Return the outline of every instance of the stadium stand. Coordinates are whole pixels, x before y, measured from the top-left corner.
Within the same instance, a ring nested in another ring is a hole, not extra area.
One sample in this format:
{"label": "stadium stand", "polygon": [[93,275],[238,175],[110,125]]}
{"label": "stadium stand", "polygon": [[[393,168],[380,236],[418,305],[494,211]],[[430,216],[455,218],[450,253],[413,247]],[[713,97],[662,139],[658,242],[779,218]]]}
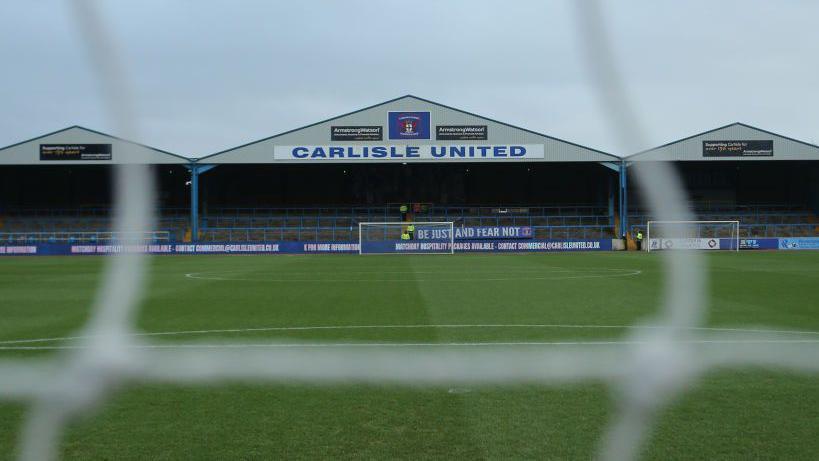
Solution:
{"label": "stadium stand", "polygon": [[[691,204],[699,220],[730,221],[739,221],[739,237],[744,238],[785,237],[810,237],[819,236],[819,220],[815,214],[804,206],[781,204],[766,204],[734,205],[707,202]],[[643,210],[637,209],[629,209],[629,225],[633,235],[639,229],[644,229],[651,216]],[[705,224],[698,226],[699,237],[729,237],[726,233],[731,230],[723,226],[718,226]]]}
{"label": "stadium stand", "polygon": [[[317,241],[354,241],[358,239],[358,223],[363,222],[397,222],[401,220],[397,204],[380,206],[366,206],[254,208],[214,208],[201,217],[199,241],[210,242]],[[535,206],[444,206],[424,205],[421,210],[413,214],[413,220],[453,222],[455,227],[494,226],[530,226],[536,239],[589,239],[614,237],[612,218],[604,206],[585,205]],[[112,240],[110,211],[102,206],[71,209],[27,209],[7,210],[0,214],[0,242],[104,242]],[[804,207],[780,204],[733,205],[718,203],[696,203],[697,218],[703,220],[739,220],[740,237],[788,237],[819,236],[819,218]],[[162,211],[154,231],[150,235],[138,236],[137,240],[180,242],[186,240],[186,234],[190,232],[189,211],[184,208],[167,208]],[[639,208],[629,210],[629,224],[633,234],[639,229],[644,229],[651,216]],[[726,227],[703,225],[698,227],[702,237],[728,237]]]}

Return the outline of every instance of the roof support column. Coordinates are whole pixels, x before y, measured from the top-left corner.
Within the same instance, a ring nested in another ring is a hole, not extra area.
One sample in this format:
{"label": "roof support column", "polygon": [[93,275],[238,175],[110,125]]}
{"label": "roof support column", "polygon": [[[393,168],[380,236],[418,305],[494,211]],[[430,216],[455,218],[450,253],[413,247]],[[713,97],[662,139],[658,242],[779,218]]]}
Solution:
{"label": "roof support column", "polygon": [[608,168],[613,171],[618,175],[619,187],[619,193],[617,194],[619,198],[618,207],[620,219],[620,227],[618,228],[615,222],[615,214],[614,205],[615,188],[612,176],[608,175],[608,215],[610,219],[611,228],[616,237],[620,238],[624,237],[625,233],[623,224],[624,222],[624,209],[626,205],[625,196],[625,162],[621,160],[620,162],[598,162],[603,166]]}
{"label": "roof support column", "polygon": [[191,232],[191,242],[198,242],[199,232],[199,176],[217,166],[215,165],[200,165],[192,164],[187,166],[191,174],[190,189],[191,193],[190,206]]}
{"label": "roof support column", "polygon": [[615,196],[615,189],[613,177],[611,174],[608,174],[607,195],[608,193],[608,214],[609,220],[611,227],[612,232],[617,233],[617,230],[615,226],[615,208],[614,204]]}
{"label": "roof support column", "polygon": [[628,208],[627,191],[627,166],[625,160],[621,160],[620,165],[619,179],[620,181],[619,202],[620,220],[620,237],[625,238],[627,233],[628,225],[627,221],[628,217],[627,206]]}

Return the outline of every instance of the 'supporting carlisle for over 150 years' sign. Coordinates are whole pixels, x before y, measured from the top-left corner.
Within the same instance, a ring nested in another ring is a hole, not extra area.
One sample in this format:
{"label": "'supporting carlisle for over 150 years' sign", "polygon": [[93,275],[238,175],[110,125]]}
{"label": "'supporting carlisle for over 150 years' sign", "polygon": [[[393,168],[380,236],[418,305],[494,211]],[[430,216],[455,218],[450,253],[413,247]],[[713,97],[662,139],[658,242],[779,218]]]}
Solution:
{"label": "'supporting carlisle for over 150 years' sign", "polygon": [[112,144],[40,144],[40,161],[73,161],[112,160]]}
{"label": "'supporting carlisle for over 150 years' sign", "polygon": [[703,141],[703,157],[772,157],[774,154],[773,140],[714,140],[710,141]]}

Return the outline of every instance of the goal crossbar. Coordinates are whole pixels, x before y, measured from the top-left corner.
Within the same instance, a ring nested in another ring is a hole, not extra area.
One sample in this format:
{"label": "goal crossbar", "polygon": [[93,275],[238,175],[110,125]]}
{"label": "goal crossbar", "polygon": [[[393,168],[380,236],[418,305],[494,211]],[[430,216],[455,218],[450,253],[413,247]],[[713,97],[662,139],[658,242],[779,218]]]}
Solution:
{"label": "goal crossbar", "polygon": [[[441,222],[425,221],[388,221],[386,222],[359,222],[359,254],[454,254],[454,222],[450,221]],[[385,238],[377,241],[395,244],[391,249],[393,251],[387,251],[387,248],[381,248],[380,251],[365,251],[365,227],[393,227],[405,228],[411,225],[416,226],[415,235],[412,237],[417,237],[423,231],[425,231],[424,226],[436,226],[443,227],[445,231],[445,236],[440,238],[426,239],[414,238],[410,240],[398,240]],[[403,250],[404,245],[411,248],[417,246],[418,250],[409,249]],[[439,244],[432,249],[423,249],[433,244]],[[436,247],[444,244],[442,249]]]}

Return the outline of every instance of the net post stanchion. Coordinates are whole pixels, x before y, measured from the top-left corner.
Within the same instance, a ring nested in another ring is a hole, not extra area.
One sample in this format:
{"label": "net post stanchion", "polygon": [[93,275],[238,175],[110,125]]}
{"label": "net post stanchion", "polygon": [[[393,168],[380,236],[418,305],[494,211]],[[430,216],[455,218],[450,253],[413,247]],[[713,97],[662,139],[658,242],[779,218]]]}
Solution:
{"label": "net post stanchion", "polygon": [[453,222],[449,222],[449,231],[450,239],[449,244],[450,250],[450,254],[454,254],[455,250],[454,243],[454,224]]}
{"label": "net post stanchion", "polygon": [[363,230],[363,223],[359,222],[358,224],[359,232],[359,247],[358,251],[359,255],[364,254],[362,253],[363,245],[363,240],[362,236]]}
{"label": "net post stanchion", "polygon": [[735,249],[738,253],[740,249],[740,241],[739,230],[740,232],[739,226],[739,222],[737,219],[735,222],[735,231],[736,235],[735,244]]}

